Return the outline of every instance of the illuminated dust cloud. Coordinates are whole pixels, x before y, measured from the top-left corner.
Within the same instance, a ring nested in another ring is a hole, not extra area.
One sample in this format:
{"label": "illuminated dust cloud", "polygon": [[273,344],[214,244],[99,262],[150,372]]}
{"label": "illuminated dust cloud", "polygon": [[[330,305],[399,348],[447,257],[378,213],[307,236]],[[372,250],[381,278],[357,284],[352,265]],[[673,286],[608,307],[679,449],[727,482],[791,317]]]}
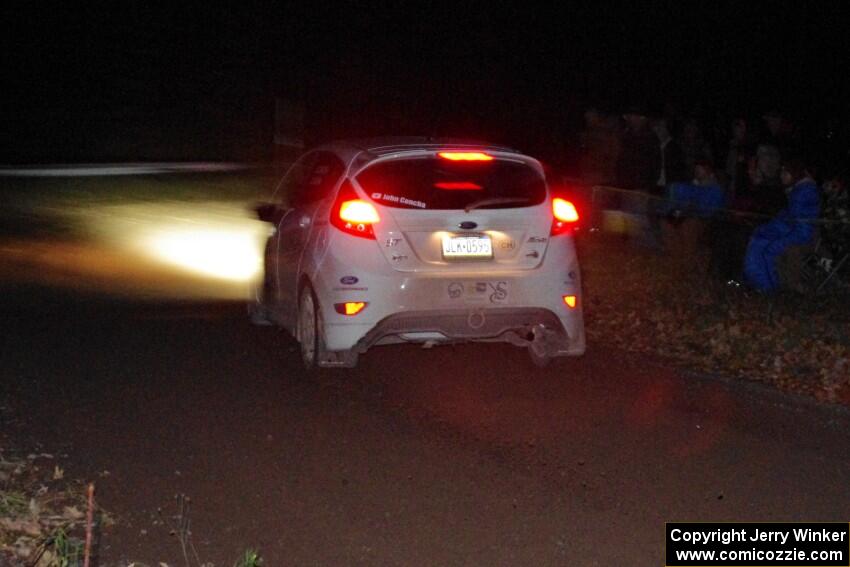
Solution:
{"label": "illuminated dust cloud", "polygon": [[166,201],[113,204],[91,203],[39,211],[72,228],[79,237],[62,239],[40,237],[8,239],[0,243],[0,275],[5,280],[15,279],[124,295],[152,297],[246,299],[252,295],[256,279],[261,277],[263,248],[268,234],[268,226],[256,220],[246,203],[227,201],[184,202]]}

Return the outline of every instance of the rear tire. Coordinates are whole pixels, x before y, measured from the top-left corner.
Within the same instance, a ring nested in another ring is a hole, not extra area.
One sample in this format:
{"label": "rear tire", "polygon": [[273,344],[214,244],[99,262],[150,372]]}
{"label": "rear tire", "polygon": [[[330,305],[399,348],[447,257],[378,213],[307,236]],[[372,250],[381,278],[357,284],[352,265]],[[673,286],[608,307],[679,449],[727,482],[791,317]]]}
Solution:
{"label": "rear tire", "polygon": [[310,285],[305,283],[299,296],[297,328],[301,356],[304,367],[307,371],[317,370],[320,353],[321,340],[320,333],[318,302]]}

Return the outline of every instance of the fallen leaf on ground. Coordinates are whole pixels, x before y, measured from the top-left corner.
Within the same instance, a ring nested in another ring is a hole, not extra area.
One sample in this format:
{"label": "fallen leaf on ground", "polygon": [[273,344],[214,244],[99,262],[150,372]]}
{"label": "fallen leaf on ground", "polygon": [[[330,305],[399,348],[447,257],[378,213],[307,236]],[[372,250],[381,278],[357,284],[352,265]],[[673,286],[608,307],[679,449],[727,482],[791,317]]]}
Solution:
{"label": "fallen leaf on ground", "polygon": [[78,520],[82,519],[85,515],[75,506],[66,506],[63,511],[63,515],[66,519],[73,520]]}
{"label": "fallen leaf on ground", "polygon": [[6,531],[25,534],[34,537],[40,537],[42,534],[42,529],[37,521],[28,519],[18,519],[0,518],[0,528]]}

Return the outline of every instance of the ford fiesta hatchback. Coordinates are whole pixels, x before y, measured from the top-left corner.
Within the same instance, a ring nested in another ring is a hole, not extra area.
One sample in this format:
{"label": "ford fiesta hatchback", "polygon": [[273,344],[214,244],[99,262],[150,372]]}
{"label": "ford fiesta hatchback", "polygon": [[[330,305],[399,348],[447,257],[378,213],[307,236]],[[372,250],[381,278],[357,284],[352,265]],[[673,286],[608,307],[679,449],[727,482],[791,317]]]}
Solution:
{"label": "ford fiesta hatchback", "polygon": [[581,355],[585,349],[579,266],[572,237],[579,215],[566,196],[553,194],[538,160],[500,146],[425,138],[335,142],[308,152],[295,162],[278,185],[274,202],[257,206],[258,216],[275,227],[265,250],[265,275],[252,316],[254,322],[281,325],[298,339],[304,366],[355,367],[359,356],[373,347],[398,343],[421,343],[426,346],[467,342],[500,342],[527,348],[533,362],[542,366],[555,357]]}

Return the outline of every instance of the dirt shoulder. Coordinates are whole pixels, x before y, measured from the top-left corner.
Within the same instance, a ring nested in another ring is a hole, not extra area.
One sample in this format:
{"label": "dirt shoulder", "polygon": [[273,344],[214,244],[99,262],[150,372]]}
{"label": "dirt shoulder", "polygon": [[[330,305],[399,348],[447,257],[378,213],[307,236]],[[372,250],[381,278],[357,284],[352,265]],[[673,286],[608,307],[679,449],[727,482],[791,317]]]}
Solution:
{"label": "dirt shoulder", "polygon": [[765,383],[780,389],[813,397],[821,401],[850,405],[850,313],[847,295],[805,296],[789,293],[766,297],[714,279],[704,267],[706,259],[697,255],[684,258],[642,251],[621,238],[589,233],[581,239],[580,247],[585,291],[585,314],[589,342],[612,345],[628,351],[662,357],[683,368]]}

